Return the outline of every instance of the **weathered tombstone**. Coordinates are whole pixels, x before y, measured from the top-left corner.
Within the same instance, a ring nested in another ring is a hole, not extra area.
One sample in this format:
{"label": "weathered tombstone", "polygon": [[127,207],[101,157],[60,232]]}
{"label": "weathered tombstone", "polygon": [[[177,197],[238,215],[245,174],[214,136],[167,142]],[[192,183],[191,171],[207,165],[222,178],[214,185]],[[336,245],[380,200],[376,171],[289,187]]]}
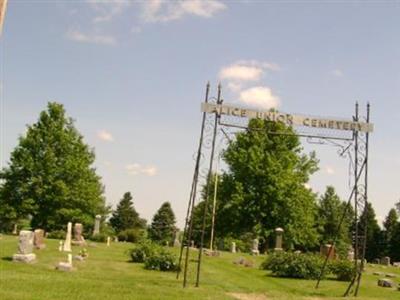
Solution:
{"label": "weathered tombstone", "polygon": [[80,223],[75,223],[74,226],[74,241],[72,241],[72,244],[75,245],[81,246],[86,244],[85,240],[82,234],[83,230],[83,225]]}
{"label": "weathered tombstone", "polygon": [[382,278],[384,279],[379,279],[378,282],[378,286],[392,288],[394,286],[392,281],[388,279],[386,279]]}
{"label": "weathered tombstone", "polygon": [[387,257],[383,257],[380,261],[380,264],[386,266],[390,266],[390,257],[386,256]]}
{"label": "weathered tombstone", "polygon": [[276,236],[275,245],[274,251],[281,251],[283,250],[282,245],[282,239],[284,230],[283,229],[278,227],[278,228],[275,229]]}
{"label": "weathered tombstone", "polygon": [[373,261],[374,264],[380,264],[380,259],[379,258],[375,258]]}
{"label": "weathered tombstone", "polygon": [[117,236],[114,237],[114,242],[119,242],[119,241]]}
{"label": "weathered tombstone", "polygon": [[111,238],[109,235],[107,238],[107,246],[110,246]]}
{"label": "weathered tombstone", "polygon": [[333,260],[335,257],[335,247],[333,245],[329,244],[323,244],[325,245],[321,245],[320,250],[320,255],[325,256],[323,257],[328,257],[329,260]]}
{"label": "weathered tombstone", "polygon": [[18,226],[19,225],[15,224],[14,225],[12,233],[13,235],[17,235],[18,231]]}
{"label": "weathered tombstone", "polygon": [[21,230],[19,235],[18,252],[18,253],[13,255],[13,261],[19,262],[30,263],[35,261],[36,260],[36,256],[33,252],[32,254],[33,249],[33,245],[34,235],[32,231],[25,230]]}
{"label": "weathered tombstone", "polygon": [[194,248],[195,248],[194,240],[191,240],[191,246],[189,247]]}
{"label": "weathered tombstone", "polygon": [[251,253],[253,254],[251,255],[259,255],[259,243],[258,239],[254,239],[253,241]]}
{"label": "weathered tombstone", "polygon": [[72,223],[70,222],[68,222],[67,229],[67,233],[65,241],[63,247],[63,251],[67,252],[71,252],[71,239]]}
{"label": "weathered tombstone", "polygon": [[395,267],[399,268],[400,266],[400,262],[393,262],[393,267]]}
{"label": "weathered tombstone", "polygon": [[44,230],[40,229],[36,229],[34,232],[34,247],[37,249],[43,249],[47,246],[44,243]]}
{"label": "weathered tombstone", "polygon": [[236,253],[236,243],[234,242],[232,242],[231,247],[231,253]]}
{"label": "weathered tombstone", "polygon": [[95,223],[94,228],[93,235],[99,234],[100,232],[100,227],[101,215],[96,215],[95,218]]}

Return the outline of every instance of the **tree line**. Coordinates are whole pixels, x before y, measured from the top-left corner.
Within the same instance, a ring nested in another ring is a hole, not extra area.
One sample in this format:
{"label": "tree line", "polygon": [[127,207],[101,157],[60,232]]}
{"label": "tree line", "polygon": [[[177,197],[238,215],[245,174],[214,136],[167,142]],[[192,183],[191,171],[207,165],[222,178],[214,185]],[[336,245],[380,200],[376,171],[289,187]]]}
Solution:
{"label": "tree line", "polygon": [[[318,170],[318,160],[314,152],[305,155],[299,139],[292,128],[278,122],[254,119],[249,122],[249,129],[238,133],[221,155],[227,168],[218,177],[217,210],[215,232],[217,245],[222,248],[234,240],[248,246],[253,238],[259,238],[261,251],[273,247],[275,228],[280,227],[285,230],[284,237],[285,248],[315,251],[322,244],[332,242],[337,233],[337,250],[345,255],[352,243],[354,227],[352,207],[348,208],[338,232],[338,224],[346,204],[337,195],[333,187],[328,187],[323,195],[316,194],[307,185],[311,175]],[[75,127],[72,119],[68,117],[62,104],[49,103],[46,110],[40,113],[38,121],[28,127],[25,135],[20,137],[18,144],[12,152],[8,166],[0,171],[0,231],[11,231],[13,224],[23,220],[34,228],[42,228],[48,231],[62,230],[67,222],[79,222],[91,229],[96,215],[111,216],[108,222],[103,222],[104,231],[118,235],[145,235],[161,243],[171,242],[177,231],[175,217],[169,202],[163,203],[148,227],[146,220],[142,219],[134,208],[132,196],[129,192],[125,193],[114,211],[105,202],[103,185],[93,166],[95,158],[94,150],[84,143],[82,136]],[[362,217],[368,223],[367,256],[368,260],[387,255],[399,261],[400,229],[398,218],[400,203],[386,217],[383,230],[379,227],[371,203]],[[213,197],[215,178],[215,173],[203,188],[202,199],[196,206],[193,217],[193,240],[199,244],[205,200]],[[210,240],[212,201],[209,201],[206,210],[207,225],[205,238],[207,244]]]}

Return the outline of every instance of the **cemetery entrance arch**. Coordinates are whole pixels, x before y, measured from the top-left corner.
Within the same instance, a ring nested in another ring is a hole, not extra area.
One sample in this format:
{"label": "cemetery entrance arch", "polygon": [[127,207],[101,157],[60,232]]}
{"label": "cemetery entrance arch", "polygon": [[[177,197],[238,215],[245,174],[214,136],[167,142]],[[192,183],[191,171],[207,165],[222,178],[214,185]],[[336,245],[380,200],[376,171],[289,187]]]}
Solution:
{"label": "cemetery entrance arch", "polygon": [[[338,232],[348,209],[352,204],[354,208],[354,222],[355,226],[353,234],[354,260],[354,274],[344,295],[347,296],[352,293],[357,296],[364,267],[364,261],[366,246],[367,224],[361,224],[361,216],[366,212],[368,199],[368,165],[369,135],[373,130],[374,126],[370,121],[370,104],[367,105],[365,115],[360,114],[358,102],[355,106],[355,112],[351,119],[335,118],[328,118],[305,115],[289,114],[276,111],[262,111],[243,108],[225,104],[221,96],[221,85],[218,86],[216,97],[210,97],[210,85],[207,84],[204,102],[201,104],[202,118],[199,143],[195,159],[195,165],[187,211],[179,261],[179,270],[177,274],[178,279],[182,268],[183,276],[183,286],[187,286],[189,262],[194,262],[196,266],[196,280],[195,285],[199,287],[202,257],[203,253],[206,222],[207,205],[210,192],[206,192],[204,201],[205,201],[198,255],[197,260],[190,260],[189,255],[193,232],[193,212],[201,187],[211,180],[218,157],[216,153],[217,137],[219,135],[229,140],[230,130],[236,131],[245,129],[250,130],[247,125],[249,119],[258,118],[273,122],[281,122],[293,128],[295,135],[305,139],[310,143],[325,144],[337,147],[339,155],[349,159],[351,171],[351,191],[345,208],[342,214]],[[330,247],[325,259],[325,262],[316,286],[317,289],[324,273],[327,261],[334,247]],[[287,134],[282,132],[267,132],[267,134]],[[332,244],[335,244],[337,237],[335,237]]]}

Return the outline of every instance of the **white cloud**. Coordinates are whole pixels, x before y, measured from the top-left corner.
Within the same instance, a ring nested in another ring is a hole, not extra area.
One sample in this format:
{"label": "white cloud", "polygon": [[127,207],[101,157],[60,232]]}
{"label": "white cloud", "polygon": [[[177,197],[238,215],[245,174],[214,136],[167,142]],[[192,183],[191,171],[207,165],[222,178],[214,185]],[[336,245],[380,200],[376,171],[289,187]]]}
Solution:
{"label": "white cloud", "polygon": [[95,0],[88,0],[88,1],[97,14],[93,19],[92,21],[95,23],[106,22],[112,21],[112,19],[116,16],[121,14],[126,8],[130,6],[131,2],[130,1],[118,0],[109,0],[105,1]]}
{"label": "white cloud", "polygon": [[226,9],[226,5],[218,0],[192,0],[178,1],[156,0],[148,0],[143,3],[142,18],[145,22],[167,22],[180,19],[187,15],[192,15],[205,18],[209,18],[212,17],[219,12]]}
{"label": "white cloud", "polygon": [[260,62],[253,60],[248,61],[242,60],[234,63],[228,66],[222,68],[219,73],[219,78],[222,80],[245,81],[259,81],[265,72],[266,70],[275,71],[281,70],[278,64],[265,62]]}
{"label": "white cloud", "polygon": [[334,168],[330,166],[326,166],[325,168],[325,172],[330,175],[331,175],[335,174],[335,172]]}
{"label": "white cloud", "polygon": [[155,176],[158,172],[157,168],[154,166],[144,166],[140,164],[136,163],[132,164],[130,164],[125,167],[128,172],[128,174],[133,175],[138,175]]}
{"label": "white cloud", "polygon": [[97,137],[102,140],[107,142],[111,142],[115,140],[114,139],[112,135],[108,131],[104,130],[101,130],[97,132]]}
{"label": "white cloud", "polygon": [[85,43],[89,43],[105,45],[111,45],[111,46],[116,44],[116,39],[112,36],[107,35],[91,34],[86,34],[79,31],[73,30],[71,30],[67,32],[67,38],[73,41]]}
{"label": "white cloud", "polygon": [[336,77],[342,77],[344,74],[342,70],[338,69],[334,69],[333,71],[332,69],[332,75]]}
{"label": "white cloud", "polygon": [[257,86],[241,91],[239,97],[241,101],[248,105],[259,108],[264,109],[277,108],[280,102],[279,97],[275,96],[272,91],[269,87],[261,86]]}

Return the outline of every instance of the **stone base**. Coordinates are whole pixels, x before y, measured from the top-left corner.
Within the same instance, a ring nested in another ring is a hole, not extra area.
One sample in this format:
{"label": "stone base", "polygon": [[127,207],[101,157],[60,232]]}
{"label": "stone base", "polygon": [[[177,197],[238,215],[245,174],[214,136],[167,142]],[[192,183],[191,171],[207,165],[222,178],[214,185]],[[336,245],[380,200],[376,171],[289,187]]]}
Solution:
{"label": "stone base", "polygon": [[274,248],[274,251],[283,251],[283,248]]}
{"label": "stone base", "polygon": [[254,248],[251,252],[253,256],[254,255],[258,256],[260,254],[259,251],[260,250],[254,250]]}
{"label": "stone base", "polygon": [[378,282],[378,286],[390,288],[392,288],[394,285],[392,281],[387,279],[379,279]]}
{"label": "stone base", "polygon": [[56,267],[57,270],[64,271],[66,272],[73,271],[73,269],[72,265],[66,262],[59,262]]}
{"label": "stone base", "polygon": [[86,242],[84,241],[73,241],[70,243],[74,246],[86,246]]}
{"label": "stone base", "polygon": [[16,262],[31,263],[35,261],[36,261],[36,255],[32,253],[30,254],[14,254],[13,257],[13,261]]}
{"label": "stone base", "polygon": [[75,260],[80,261],[84,261],[85,259],[86,258],[80,255],[76,255],[72,258]]}

